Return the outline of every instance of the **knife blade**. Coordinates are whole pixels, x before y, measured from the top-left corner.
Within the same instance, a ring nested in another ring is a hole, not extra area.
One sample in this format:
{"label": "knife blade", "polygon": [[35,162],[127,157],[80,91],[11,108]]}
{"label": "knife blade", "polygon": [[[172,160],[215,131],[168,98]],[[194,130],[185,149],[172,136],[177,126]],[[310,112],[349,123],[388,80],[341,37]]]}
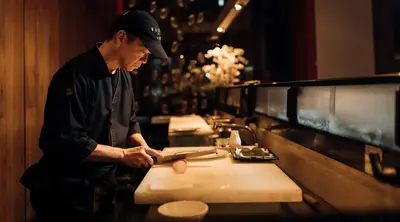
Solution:
{"label": "knife blade", "polygon": [[204,150],[191,151],[187,151],[177,152],[171,155],[167,155],[162,158],[156,160],[157,163],[162,163],[174,161],[182,159],[190,158],[195,157],[212,154],[217,153],[217,149],[215,147],[214,149]]}

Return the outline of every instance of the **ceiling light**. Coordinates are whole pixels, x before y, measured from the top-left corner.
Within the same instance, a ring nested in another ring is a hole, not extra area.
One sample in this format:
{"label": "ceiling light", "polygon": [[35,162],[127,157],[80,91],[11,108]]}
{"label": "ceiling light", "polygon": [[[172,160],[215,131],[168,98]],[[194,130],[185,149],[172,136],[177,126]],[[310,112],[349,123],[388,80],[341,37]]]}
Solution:
{"label": "ceiling light", "polygon": [[221,27],[218,27],[217,30],[217,31],[221,33],[225,30]]}
{"label": "ceiling light", "polygon": [[242,9],[242,6],[239,4],[235,4],[234,6],[235,10],[237,10],[238,11]]}

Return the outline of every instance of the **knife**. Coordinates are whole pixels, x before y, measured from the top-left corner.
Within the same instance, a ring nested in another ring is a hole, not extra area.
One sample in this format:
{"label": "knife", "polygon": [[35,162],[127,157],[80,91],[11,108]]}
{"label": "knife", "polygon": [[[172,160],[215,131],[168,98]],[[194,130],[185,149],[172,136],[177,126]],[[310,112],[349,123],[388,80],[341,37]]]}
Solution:
{"label": "knife", "polygon": [[206,150],[188,151],[177,152],[171,155],[167,155],[162,158],[157,159],[155,162],[159,163],[172,162],[176,160],[184,159],[189,158],[195,157],[212,154],[217,153],[217,149],[216,148],[214,149]]}

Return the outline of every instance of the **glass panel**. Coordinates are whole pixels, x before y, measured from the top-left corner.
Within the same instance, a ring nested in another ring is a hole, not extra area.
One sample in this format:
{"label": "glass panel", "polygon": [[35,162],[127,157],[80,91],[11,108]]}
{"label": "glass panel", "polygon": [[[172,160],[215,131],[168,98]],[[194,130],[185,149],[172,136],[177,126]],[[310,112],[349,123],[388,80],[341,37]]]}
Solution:
{"label": "glass panel", "polygon": [[313,87],[301,87],[298,99],[298,121],[300,124],[341,136],[362,141],[366,143],[382,147],[397,149],[394,142],[395,128],[395,92],[398,87],[397,83],[389,85],[373,85],[351,86]]}
{"label": "glass panel", "polygon": [[227,92],[226,88],[220,88],[219,91],[219,101],[221,104],[225,104],[226,94],[226,90]]}
{"label": "glass panel", "polygon": [[399,84],[392,84],[390,85],[351,86],[338,86],[335,90],[334,115],[330,122],[329,128],[331,133],[347,137],[356,139],[379,146],[389,147],[395,149],[394,141],[395,127],[395,92]]}
{"label": "glass panel", "polygon": [[257,87],[256,90],[256,104],[255,111],[259,113],[266,114],[267,114],[268,108],[268,99],[267,101],[268,88],[266,87]]}
{"label": "glass panel", "polygon": [[329,116],[332,109],[331,102],[331,95],[333,95],[332,91],[335,87],[304,87],[300,88],[300,92],[298,98],[298,122],[303,125],[328,132],[329,132]]}
{"label": "glass panel", "polygon": [[268,89],[268,108],[267,115],[273,117],[283,120],[288,120],[286,112],[287,112],[287,91],[290,87],[272,87]]}
{"label": "glass panel", "polygon": [[240,107],[241,90],[241,88],[233,88],[231,92],[232,96],[232,103],[233,101],[232,105],[236,107]]}
{"label": "glass panel", "polygon": [[233,104],[233,99],[231,91],[231,89],[228,89],[227,92],[227,97],[226,104],[230,106]]}
{"label": "glass panel", "polygon": [[240,102],[241,88],[231,88],[228,90],[227,105],[238,107],[240,107]]}

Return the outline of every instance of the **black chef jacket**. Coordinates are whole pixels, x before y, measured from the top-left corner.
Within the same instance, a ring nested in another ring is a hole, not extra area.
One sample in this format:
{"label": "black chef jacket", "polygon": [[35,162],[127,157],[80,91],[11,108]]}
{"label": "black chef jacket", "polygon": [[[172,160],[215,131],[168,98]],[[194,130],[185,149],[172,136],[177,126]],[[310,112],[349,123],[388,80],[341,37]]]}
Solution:
{"label": "black chef jacket", "polygon": [[[72,59],[59,69],[52,79],[48,91],[44,114],[44,121],[39,140],[39,146],[43,151],[43,156],[40,162],[45,165],[52,175],[56,174],[61,177],[74,178],[83,178],[89,182],[95,180],[115,168],[115,163],[82,162],[88,157],[98,144],[108,145],[123,148],[127,147],[126,141],[128,136],[141,131],[135,117],[135,103],[130,73],[121,69],[116,70],[115,74],[111,75],[104,60],[97,47]],[[26,176],[21,182],[28,187],[35,179],[35,175]]]}

